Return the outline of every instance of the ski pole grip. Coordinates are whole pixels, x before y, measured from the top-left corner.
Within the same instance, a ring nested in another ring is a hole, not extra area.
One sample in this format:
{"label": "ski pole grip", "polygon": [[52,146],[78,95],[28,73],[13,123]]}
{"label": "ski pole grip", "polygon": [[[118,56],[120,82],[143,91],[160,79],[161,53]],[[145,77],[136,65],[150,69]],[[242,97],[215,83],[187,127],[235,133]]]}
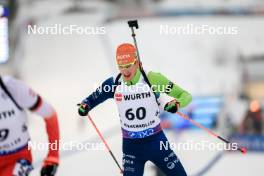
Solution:
{"label": "ski pole grip", "polygon": [[128,23],[129,27],[131,28],[135,27],[137,30],[139,28],[138,23],[138,21],[136,20],[129,20]]}

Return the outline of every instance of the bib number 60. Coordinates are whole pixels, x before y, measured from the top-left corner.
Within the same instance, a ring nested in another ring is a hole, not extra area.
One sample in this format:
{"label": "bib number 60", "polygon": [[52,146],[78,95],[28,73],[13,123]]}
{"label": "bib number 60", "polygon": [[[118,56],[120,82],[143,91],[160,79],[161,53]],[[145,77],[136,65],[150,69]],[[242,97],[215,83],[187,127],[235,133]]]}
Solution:
{"label": "bib number 60", "polygon": [[141,107],[137,108],[135,113],[133,113],[133,109],[131,108],[126,111],[125,115],[128,120],[134,120],[136,118],[140,120],[144,119],[146,116],[146,109],[144,107]]}

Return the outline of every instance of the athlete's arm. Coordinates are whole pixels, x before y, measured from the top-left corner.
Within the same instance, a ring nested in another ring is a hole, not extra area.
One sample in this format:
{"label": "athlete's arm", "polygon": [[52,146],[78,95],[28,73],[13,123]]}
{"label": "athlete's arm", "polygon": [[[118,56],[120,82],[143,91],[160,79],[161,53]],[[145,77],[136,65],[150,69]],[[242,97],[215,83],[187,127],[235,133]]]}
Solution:
{"label": "athlete's arm", "polygon": [[110,98],[113,98],[114,96],[114,89],[113,91],[114,83],[114,79],[115,78],[111,77],[109,78],[103,82],[101,86],[96,89],[96,91],[95,91],[82,101],[82,103],[84,103],[88,105],[89,111],[91,110],[98,105],[103,102]]}
{"label": "athlete's arm", "polygon": [[[33,91],[30,87],[23,82],[12,77],[4,77],[3,80],[7,88],[15,100],[21,108],[30,110],[31,111],[37,114],[43,118],[45,122],[47,134],[48,134],[49,143],[58,143],[59,145],[59,128],[57,114],[53,107],[47,102],[39,95]],[[48,155],[44,163],[44,165],[51,164],[58,164],[59,162],[59,154],[58,147],[55,151],[50,148],[48,154]]]}
{"label": "athlete's arm", "polygon": [[180,103],[180,107],[184,107],[188,105],[191,102],[192,98],[191,94],[189,93],[185,90],[180,87],[176,84],[170,81],[170,80],[160,73],[158,73],[150,71],[147,75],[148,78],[155,91],[159,92],[160,93],[165,93],[174,98]]}

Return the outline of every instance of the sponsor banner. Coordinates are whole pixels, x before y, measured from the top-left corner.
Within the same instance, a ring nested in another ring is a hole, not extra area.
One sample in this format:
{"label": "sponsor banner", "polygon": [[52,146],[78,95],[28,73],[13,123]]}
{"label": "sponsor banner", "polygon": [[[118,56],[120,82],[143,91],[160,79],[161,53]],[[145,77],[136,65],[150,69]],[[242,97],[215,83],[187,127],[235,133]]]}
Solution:
{"label": "sponsor banner", "polygon": [[253,135],[255,134],[249,135],[248,135],[235,134],[231,135],[230,138],[229,138],[231,142],[235,142],[239,144],[239,146],[247,147],[248,151],[253,151],[264,152],[264,135]]}

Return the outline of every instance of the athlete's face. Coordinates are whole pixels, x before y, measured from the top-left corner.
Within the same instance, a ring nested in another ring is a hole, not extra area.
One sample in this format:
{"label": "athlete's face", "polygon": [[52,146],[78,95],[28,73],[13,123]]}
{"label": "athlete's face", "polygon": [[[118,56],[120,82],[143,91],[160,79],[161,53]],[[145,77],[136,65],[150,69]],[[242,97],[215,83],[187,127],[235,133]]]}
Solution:
{"label": "athlete's face", "polygon": [[123,66],[119,66],[119,69],[122,75],[124,80],[126,81],[130,81],[134,76],[135,75],[137,70],[139,67],[139,62],[137,61],[135,61],[135,63],[128,65],[124,67]]}

